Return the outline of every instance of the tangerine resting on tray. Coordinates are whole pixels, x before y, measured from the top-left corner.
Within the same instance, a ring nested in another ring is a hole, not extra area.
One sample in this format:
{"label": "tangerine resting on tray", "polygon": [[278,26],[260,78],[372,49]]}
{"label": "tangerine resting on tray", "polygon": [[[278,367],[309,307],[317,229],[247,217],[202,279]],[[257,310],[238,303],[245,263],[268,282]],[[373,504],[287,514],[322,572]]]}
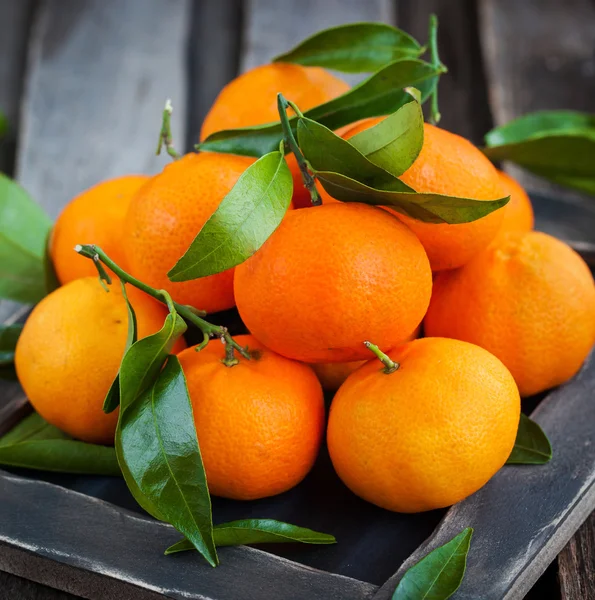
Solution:
{"label": "tangerine resting on tray", "polygon": [[[19,380],[33,407],[44,419],[74,437],[89,442],[108,444],[113,442],[118,412],[105,414],[102,409],[105,397],[118,372],[125,348],[128,329],[128,311],[119,284],[113,285],[106,291],[95,276],[75,280],[52,292],[35,307],[26,322],[16,347],[15,364]],[[129,297],[136,314],[139,338],[156,332],[162,327],[167,311],[156,300],[137,290],[131,291]],[[184,348],[183,341],[179,340],[174,348],[178,351]]]}

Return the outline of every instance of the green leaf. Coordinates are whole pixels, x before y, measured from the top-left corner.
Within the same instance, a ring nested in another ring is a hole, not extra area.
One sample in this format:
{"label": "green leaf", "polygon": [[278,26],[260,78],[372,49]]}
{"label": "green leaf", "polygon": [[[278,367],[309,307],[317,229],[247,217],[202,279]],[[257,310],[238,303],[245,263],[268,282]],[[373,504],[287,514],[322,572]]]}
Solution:
{"label": "green leaf", "polygon": [[399,583],[393,595],[391,600],[445,600],[453,595],[459,587],[465,574],[467,557],[473,532],[473,528],[467,528],[450,541],[432,551],[407,571]]}
{"label": "green leaf", "polygon": [[0,138],[4,137],[8,131],[8,121],[6,117],[3,113],[0,112]]}
{"label": "green leaf", "polygon": [[492,160],[509,160],[538,175],[560,184],[591,193],[595,191],[595,115],[569,111],[543,111],[526,115],[490,132],[486,136],[487,147],[483,148],[484,153]]}
{"label": "green leaf", "polygon": [[319,123],[305,118],[300,118],[298,122],[298,139],[301,150],[311,165],[317,179],[332,197],[345,202],[359,202],[375,205],[390,206],[402,213],[421,221],[433,223],[464,223],[479,219],[507,204],[509,197],[490,201],[461,198],[429,193],[417,193],[397,178],[371,162],[347,140],[341,138]]}
{"label": "green leaf", "polygon": [[121,476],[114,448],[77,441],[45,421],[38,414],[34,413],[24,419],[8,433],[0,439],[0,464],[15,467],[78,474],[87,474]]}
{"label": "green leaf", "polygon": [[219,206],[200,231],[186,252],[169,272],[168,276],[171,281],[186,281],[219,273],[235,266],[245,261],[257,251],[279,225],[286,213],[292,198],[293,184],[292,176],[282,153],[277,151],[264,156],[254,163],[243,173],[229,193],[225,196]]}
{"label": "green leaf", "polygon": [[51,221],[39,206],[33,202],[26,192],[15,182],[0,173],[0,298],[5,298],[25,303],[35,303],[46,295],[44,263],[45,244],[51,225]]}
{"label": "green leaf", "polygon": [[358,133],[349,139],[349,143],[362,153],[368,160],[396,177],[402,175],[413,163],[420,153],[424,139],[424,126],[423,115],[420,104],[414,100],[404,105],[391,115],[379,123]]}
{"label": "green leaf", "polygon": [[[285,543],[296,542],[308,544],[332,544],[336,543],[334,536],[318,532],[286,523],[270,519],[247,519],[221,524],[214,527],[214,539],[216,547],[257,544],[262,543]],[[194,546],[186,538],[169,547],[165,552],[166,555],[189,550],[194,550]]]}
{"label": "green leaf", "polygon": [[14,362],[14,353],[17,341],[23,328],[23,324],[16,324],[12,325],[0,325],[0,367],[10,365]]}
{"label": "green leaf", "polygon": [[408,34],[387,24],[365,22],[342,25],[321,31],[306,39],[288,52],[274,58],[272,62],[284,62],[310,66],[317,66],[349,73],[355,73],[377,71],[389,63],[402,58],[415,58],[424,51],[419,43]]}
{"label": "green leaf", "polygon": [[58,279],[57,274],[50,256],[49,245],[51,234],[51,230],[46,238],[43,260],[45,290],[46,294],[49,294],[61,286]]}
{"label": "green leaf", "polygon": [[127,411],[142,394],[154,384],[161,372],[162,367],[170,353],[176,341],[186,330],[186,324],[175,311],[170,311],[161,330],[134,343],[124,355],[118,375],[119,381],[120,410],[115,438],[115,448],[119,464],[128,487],[134,497],[141,507],[154,517],[160,520],[166,520],[161,514],[159,509],[141,490],[137,484],[123,456],[121,433],[123,419]]}
{"label": "green leaf", "polygon": [[538,424],[525,415],[521,413],[518,431],[514,447],[512,452],[506,464],[532,464],[534,465],[545,464],[551,460],[552,456],[552,448],[549,440],[546,435]]}
{"label": "green leaf", "polygon": [[161,517],[178,529],[208,561],[214,567],[218,562],[213,535],[210,497],[194,424],[192,409],[184,375],[178,357],[170,356],[157,381],[125,410],[119,426],[119,438],[121,455],[141,493],[157,508]]}
{"label": "green leaf", "polygon": [[[319,122],[331,129],[336,129],[367,117],[383,116],[394,112],[401,106],[410,101],[411,95],[403,89],[410,86],[418,88],[424,101],[434,89],[438,76],[444,71],[439,67],[435,67],[424,61],[413,59],[405,59],[391,63],[342,95],[304,113],[306,117]],[[200,150],[238,154],[259,157],[267,153],[277,150],[282,139],[282,130],[280,122],[271,124],[223,131],[214,133],[196,147]],[[294,117],[290,120],[294,133],[298,118]]]}
{"label": "green leaf", "polygon": [[[124,354],[126,354],[129,349],[137,340],[137,324],[135,312],[128,298],[126,290],[126,284],[120,279],[122,294],[126,302],[128,317],[128,325],[127,336]],[[103,409],[104,413],[110,413],[116,409],[120,403],[120,377],[118,372],[112,383],[104,400]]]}

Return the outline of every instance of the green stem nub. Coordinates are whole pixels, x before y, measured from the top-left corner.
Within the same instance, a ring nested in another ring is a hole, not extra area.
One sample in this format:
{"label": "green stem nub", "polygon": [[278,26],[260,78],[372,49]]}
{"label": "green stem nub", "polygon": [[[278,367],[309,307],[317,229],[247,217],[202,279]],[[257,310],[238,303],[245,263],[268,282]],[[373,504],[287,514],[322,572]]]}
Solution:
{"label": "green stem nub", "polygon": [[287,109],[291,107],[296,113],[298,117],[304,117],[299,109],[294,103],[289,101],[280,93],[277,96],[278,109],[284,137],[284,142],[286,149],[288,149],[294,154],[305,186],[310,193],[312,205],[317,206],[323,204],[315,184],[315,179],[310,172],[307,162],[296,140],[287,115]]}
{"label": "green stem nub", "polygon": [[173,107],[170,100],[168,99],[165,104],[162,116],[162,122],[156,154],[160,154],[163,146],[164,146],[169,156],[176,160],[182,157],[175,149],[173,142],[173,139],[171,131],[171,116],[173,112]]}
{"label": "green stem nub", "polygon": [[[446,72],[446,69],[440,60],[438,52],[437,37],[438,23],[438,19],[435,14],[431,14],[429,21],[429,31],[428,35],[429,39],[428,43],[430,54],[430,59],[432,66],[440,68],[442,72]],[[430,112],[429,122],[435,126],[440,120],[441,116],[438,105],[438,92],[439,76],[437,76],[434,89],[431,95]]]}
{"label": "green stem nub", "polygon": [[232,367],[240,363],[239,359],[235,355],[235,350],[234,345],[226,342],[224,338],[221,338],[221,342],[225,344],[225,358],[221,362],[227,367]]}
{"label": "green stem nub", "polygon": [[383,371],[386,374],[390,374],[394,372],[399,369],[399,363],[393,361],[390,357],[380,350],[380,348],[368,341],[365,341],[364,344],[369,350],[373,352],[378,359],[382,362],[385,367]]}

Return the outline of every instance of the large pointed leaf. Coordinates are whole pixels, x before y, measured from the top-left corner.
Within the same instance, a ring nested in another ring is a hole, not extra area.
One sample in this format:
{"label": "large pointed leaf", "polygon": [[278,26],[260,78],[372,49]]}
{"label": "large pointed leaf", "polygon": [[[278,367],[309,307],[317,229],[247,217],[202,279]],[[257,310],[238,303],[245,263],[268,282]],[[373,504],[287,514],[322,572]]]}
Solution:
{"label": "large pointed leaf", "polygon": [[418,57],[423,50],[417,41],[403,31],[384,23],[363,22],[343,25],[321,31],[306,39],[288,52],[274,58],[274,62],[285,62],[310,66],[318,66],[350,73],[369,72],[378,70],[397,59]]}
{"label": "large pointed leaf", "polygon": [[15,324],[11,325],[0,325],[0,367],[12,364],[14,360],[14,355],[16,344],[22,330],[23,326],[22,324]]}
{"label": "large pointed leaf", "polygon": [[[137,326],[136,315],[127,295],[125,283],[120,281],[123,296],[126,303],[128,315],[128,328],[124,355],[128,350],[137,340]],[[104,400],[103,409],[104,413],[109,413],[115,410],[120,405],[120,389],[119,372],[112,383]]]}
{"label": "large pointed leaf", "polygon": [[473,532],[473,528],[467,528],[450,541],[431,552],[407,571],[399,583],[393,595],[391,600],[445,600],[453,595],[459,587],[465,574],[467,557]]}
{"label": "large pointed leaf", "polygon": [[[444,70],[417,59],[405,59],[391,63],[339,97],[305,112],[305,116],[321,123],[333,130],[367,117],[383,116],[392,113],[412,98],[403,88],[414,87],[420,90],[422,101],[426,99],[434,88],[438,77]],[[204,150],[260,157],[267,153],[277,150],[282,139],[282,130],[280,122],[270,124],[218,132],[213,134],[198,146],[199,150]],[[297,123],[297,117],[290,120],[294,133]]]}
{"label": "large pointed leaf", "polygon": [[277,151],[265,155],[253,164],[243,173],[229,193],[225,196],[219,206],[200,231],[186,252],[169,272],[168,276],[171,281],[185,281],[207,276],[227,270],[245,261],[257,251],[279,225],[285,215],[291,201],[293,186],[292,175],[281,152]]}
{"label": "large pointed leaf", "polygon": [[77,441],[45,421],[38,414],[34,413],[24,419],[9,432],[0,439],[0,464],[15,467],[78,474],[89,474],[121,476],[114,448]]}
{"label": "large pointed leaf", "polygon": [[119,440],[121,456],[140,491],[157,509],[161,517],[177,528],[214,567],[218,562],[213,536],[210,497],[194,424],[192,409],[184,375],[177,357],[170,356],[157,381],[130,405],[126,409],[119,424]]}
{"label": "large pointed leaf", "polygon": [[[214,539],[216,547],[257,544],[264,543],[287,543],[296,542],[308,544],[332,544],[336,543],[334,536],[318,532],[305,528],[270,519],[247,519],[221,524],[214,527]],[[165,550],[166,555],[189,550],[194,550],[192,543],[188,539],[184,539]]]}
{"label": "large pointed leaf", "polygon": [[552,448],[549,440],[546,435],[538,424],[525,415],[521,413],[518,431],[513,450],[506,464],[545,464],[551,460],[552,456]]}
{"label": "large pointed leaf", "polygon": [[534,173],[557,183],[591,193],[595,192],[595,115],[570,111],[542,111],[526,115],[490,132],[486,136],[487,147],[482,150],[491,160],[508,160],[516,163]]}
{"label": "large pointed leaf", "polygon": [[46,293],[45,269],[44,264],[45,244],[51,225],[51,221],[39,206],[33,202],[23,188],[4,175],[0,173],[0,298],[6,298],[25,303],[37,303]]}

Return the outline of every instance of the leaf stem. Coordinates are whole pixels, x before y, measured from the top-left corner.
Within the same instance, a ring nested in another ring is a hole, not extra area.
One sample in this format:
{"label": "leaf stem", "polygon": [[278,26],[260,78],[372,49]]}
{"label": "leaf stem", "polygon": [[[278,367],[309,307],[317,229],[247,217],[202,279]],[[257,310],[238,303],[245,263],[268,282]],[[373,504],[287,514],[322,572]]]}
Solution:
{"label": "leaf stem", "polygon": [[87,258],[91,259],[98,268],[102,280],[106,282],[109,278],[102,265],[107,266],[119,279],[139,289],[174,310],[184,319],[193,324],[203,332],[204,337],[203,342],[199,345],[199,349],[204,348],[209,338],[216,337],[222,340],[228,348],[238,351],[243,357],[249,360],[251,356],[248,350],[237,343],[229,333],[226,327],[213,325],[198,315],[199,311],[193,307],[182,305],[172,301],[168,293],[163,290],[157,290],[135,278],[120,267],[111,259],[105,253],[100,247],[92,245],[76,245],[75,251]]}
{"label": "leaf stem", "polygon": [[304,116],[299,109],[294,103],[289,101],[280,93],[277,96],[277,104],[284,136],[285,147],[290,150],[294,155],[298,164],[304,184],[310,193],[312,205],[316,206],[323,204],[315,184],[315,180],[308,168],[307,162],[297,143],[287,116],[287,110],[290,106],[300,118]]}
{"label": "leaf stem", "polygon": [[[445,69],[440,60],[438,52],[437,38],[438,22],[437,14],[431,14],[429,20],[428,44],[430,53],[430,61],[432,66],[446,70]],[[441,116],[438,105],[438,94],[439,76],[437,76],[434,89],[431,95],[430,112],[429,122],[435,126],[440,120]]]}
{"label": "leaf stem", "polygon": [[182,157],[175,149],[173,142],[173,139],[171,131],[171,116],[173,112],[173,107],[169,98],[166,102],[162,115],[162,122],[156,154],[159,156],[164,145],[169,156],[176,160]]}
{"label": "leaf stem", "polygon": [[364,344],[367,348],[373,352],[376,356],[385,366],[384,371],[385,374],[390,374],[398,370],[400,365],[379,349],[379,347],[375,345],[368,341],[365,341]]}

